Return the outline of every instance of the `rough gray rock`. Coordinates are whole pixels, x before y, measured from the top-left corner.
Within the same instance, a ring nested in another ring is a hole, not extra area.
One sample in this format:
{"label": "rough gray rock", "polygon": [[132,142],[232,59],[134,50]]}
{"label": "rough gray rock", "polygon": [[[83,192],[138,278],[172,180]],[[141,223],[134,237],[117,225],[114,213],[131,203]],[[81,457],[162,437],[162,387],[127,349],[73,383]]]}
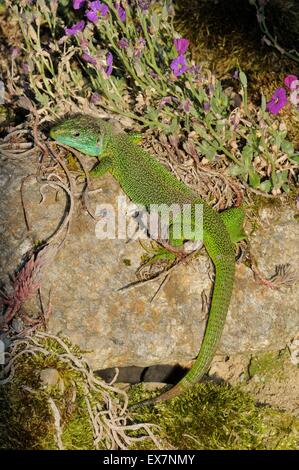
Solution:
{"label": "rough gray rock", "polygon": [[50,387],[59,386],[60,389],[63,389],[63,381],[57,369],[51,368],[45,368],[47,369],[43,369],[40,373],[40,378],[41,384],[45,387]]}
{"label": "rough gray rock", "polygon": [[[203,308],[203,290],[208,298],[212,283],[210,278],[213,272],[208,257],[204,254],[187,266],[180,265],[175,271],[151,304],[150,300],[161,282],[153,282],[120,293],[117,289],[135,280],[135,271],[139,264],[143,251],[138,241],[110,240],[98,240],[95,236],[95,224],[78,201],[69,236],[63,248],[49,267],[45,275],[42,292],[45,301],[50,288],[53,311],[49,327],[52,333],[61,332],[83,348],[92,366],[98,369],[108,367],[134,365],[143,366],[159,363],[174,363],[178,361],[190,360],[197,355],[203,335],[208,310]],[[228,355],[246,352],[282,348],[299,330],[298,295],[298,284],[289,289],[274,291],[255,282],[251,270],[240,264],[237,268],[236,281],[232,301],[220,346],[219,353]],[[1,218],[1,279],[14,270],[31,244],[25,227],[19,192],[21,178],[36,171],[36,163],[31,160],[2,160],[0,184],[1,196],[0,210]],[[276,264],[291,263],[293,269],[297,269],[299,260],[299,226],[294,217],[295,212],[286,207],[278,211],[270,207],[261,210],[262,227],[251,237],[252,248],[265,275],[272,275]],[[39,184],[32,178],[26,182],[25,200],[33,232],[38,240],[53,232],[63,214],[65,206],[65,196],[62,191],[48,190],[44,202],[40,204]],[[115,203],[115,196],[123,194],[114,179],[109,175],[100,181],[93,181],[93,187],[102,187],[102,191],[89,197],[94,210],[96,203]],[[31,302],[27,308],[35,309]]]}

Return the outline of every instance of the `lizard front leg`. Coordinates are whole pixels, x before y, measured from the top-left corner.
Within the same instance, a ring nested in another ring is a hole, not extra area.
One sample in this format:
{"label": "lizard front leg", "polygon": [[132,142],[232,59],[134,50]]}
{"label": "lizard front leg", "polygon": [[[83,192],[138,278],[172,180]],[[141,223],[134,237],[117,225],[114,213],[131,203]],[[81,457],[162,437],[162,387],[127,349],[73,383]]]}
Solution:
{"label": "lizard front leg", "polygon": [[103,156],[105,157],[102,157],[98,164],[90,171],[90,176],[93,177],[97,177],[97,178],[102,176],[108,172],[112,170],[113,165],[112,158],[108,156]]}

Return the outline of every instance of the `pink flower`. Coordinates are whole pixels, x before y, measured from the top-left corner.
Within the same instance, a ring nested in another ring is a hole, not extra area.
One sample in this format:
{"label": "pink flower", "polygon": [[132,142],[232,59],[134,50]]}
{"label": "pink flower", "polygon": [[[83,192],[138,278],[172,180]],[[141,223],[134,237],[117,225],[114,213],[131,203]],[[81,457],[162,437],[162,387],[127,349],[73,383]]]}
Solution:
{"label": "pink flower", "polygon": [[19,47],[13,47],[10,49],[10,53],[12,58],[17,58],[15,57],[19,56],[21,51]]}
{"label": "pink flower", "polygon": [[187,39],[183,38],[178,38],[173,40],[175,48],[179,56],[185,53],[188,47],[189,43],[189,42]]}
{"label": "pink flower", "polygon": [[293,75],[290,75],[286,76],[284,80],[284,84],[285,84],[287,88],[292,89],[294,89],[295,84],[293,85],[292,85],[294,81],[298,81],[298,80],[297,76]]}
{"label": "pink flower", "polygon": [[285,105],[287,101],[286,89],[282,88],[277,88],[279,89],[276,89],[272,96],[270,101],[267,104],[267,110],[273,114],[278,114],[278,113]]}
{"label": "pink flower", "polygon": [[73,0],[73,8],[76,10],[80,9],[85,2],[85,0]]}

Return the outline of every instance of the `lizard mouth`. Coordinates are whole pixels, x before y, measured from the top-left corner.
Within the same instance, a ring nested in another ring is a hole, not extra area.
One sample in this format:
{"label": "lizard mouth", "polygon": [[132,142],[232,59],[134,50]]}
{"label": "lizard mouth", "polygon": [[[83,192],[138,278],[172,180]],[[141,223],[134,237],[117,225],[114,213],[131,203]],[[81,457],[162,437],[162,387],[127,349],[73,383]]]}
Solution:
{"label": "lizard mouth", "polygon": [[65,144],[63,143],[71,145],[72,143],[69,138],[65,135],[63,131],[56,127],[54,127],[50,130],[49,134],[52,139],[60,143]]}

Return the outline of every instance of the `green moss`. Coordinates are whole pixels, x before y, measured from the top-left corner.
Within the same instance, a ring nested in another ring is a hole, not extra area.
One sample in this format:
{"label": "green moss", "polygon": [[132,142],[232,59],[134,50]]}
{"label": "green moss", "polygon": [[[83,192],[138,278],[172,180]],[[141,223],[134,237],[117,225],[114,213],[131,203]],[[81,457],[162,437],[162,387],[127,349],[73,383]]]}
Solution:
{"label": "green moss", "polygon": [[254,356],[251,359],[248,368],[248,374],[250,379],[255,376],[259,376],[261,380],[266,380],[272,378],[274,374],[277,377],[282,374],[283,366],[284,361],[287,354],[288,354],[286,348],[285,350],[272,352],[268,352]]}
{"label": "green moss", "polygon": [[125,265],[126,266],[131,266],[131,260],[126,258],[125,259],[124,257],[123,262]]}
{"label": "green moss", "polygon": [[[64,352],[59,350],[59,344],[51,339],[45,341],[43,346],[48,350],[48,355],[40,354],[22,354],[14,364],[15,370],[13,380],[6,384],[0,386],[0,448],[27,449],[56,449],[54,422],[54,418],[48,403],[49,397],[53,400],[58,408],[61,416],[63,429],[62,440],[67,442],[67,448],[93,448],[93,435],[86,424],[88,417],[86,405],[83,409],[84,397],[84,381],[82,376],[66,362],[58,357],[54,352]],[[41,381],[40,372],[49,367],[57,370],[61,379],[59,384],[52,386],[45,386]],[[72,347],[73,354],[78,349]]]}
{"label": "green moss", "polygon": [[[216,385],[212,383],[195,385],[191,391],[182,396],[168,402],[160,404],[155,407],[144,407],[134,414],[134,419],[154,423],[160,426],[160,435],[164,442],[170,445],[183,450],[208,449],[226,450],[231,449],[295,449],[298,443],[299,420],[291,416],[267,407],[258,406],[252,397],[239,389],[230,387],[226,385]],[[138,386],[132,389],[132,401],[137,401],[149,395],[142,392],[142,387]]]}
{"label": "green moss", "polygon": [[[54,338],[40,339],[30,348],[24,341],[16,352],[18,356],[14,363],[14,377],[7,383],[0,386],[0,449],[57,449],[56,434],[53,411],[49,403],[51,399],[59,410],[60,420],[61,440],[65,449],[94,449],[94,438],[86,401],[87,396],[91,408],[99,410],[104,397],[100,389],[90,391],[86,377],[81,373],[83,362],[73,368],[74,360],[66,361],[68,354]],[[208,383],[195,386],[184,395],[173,400],[154,407],[144,407],[131,414],[133,420],[127,423],[150,423],[157,426],[152,428],[152,432],[160,438],[162,448],[197,449],[296,449],[299,431],[299,420],[287,414],[266,406],[258,406],[253,398],[239,388]],[[271,353],[252,360],[250,366],[251,374],[259,374],[279,369],[279,363],[284,352],[277,357]],[[130,392],[130,402],[136,402],[154,394],[144,391],[141,385],[132,388]],[[51,384],[41,380],[41,372],[46,369],[55,369],[58,373]],[[153,449],[154,445],[152,440],[146,439],[134,444],[136,449]],[[72,357],[81,358],[80,350],[64,339]],[[136,430],[127,432],[130,437],[145,436],[145,431]],[[100,443],[99,448],[108,448],[105,440]],[[119,397],[114,395],[110,398],[119,404]]]}
{"label": "green moss", "polygon": [[70,420],[66,424],[63,431],[62,436],[62,440],[66,449],[75,449],[94,450],[92,430],[90,424],[90,419],[86,411],[86,405],[83,396],[79,396],[81,398],[77,399],[75,409],[74,409]]}
{"label": "green moss", "polygon": [[77,161],[75,157],[70,154],[68,154],[66,159],[68,168],[71,171],[76,171],[80,170],[80,168]]}

